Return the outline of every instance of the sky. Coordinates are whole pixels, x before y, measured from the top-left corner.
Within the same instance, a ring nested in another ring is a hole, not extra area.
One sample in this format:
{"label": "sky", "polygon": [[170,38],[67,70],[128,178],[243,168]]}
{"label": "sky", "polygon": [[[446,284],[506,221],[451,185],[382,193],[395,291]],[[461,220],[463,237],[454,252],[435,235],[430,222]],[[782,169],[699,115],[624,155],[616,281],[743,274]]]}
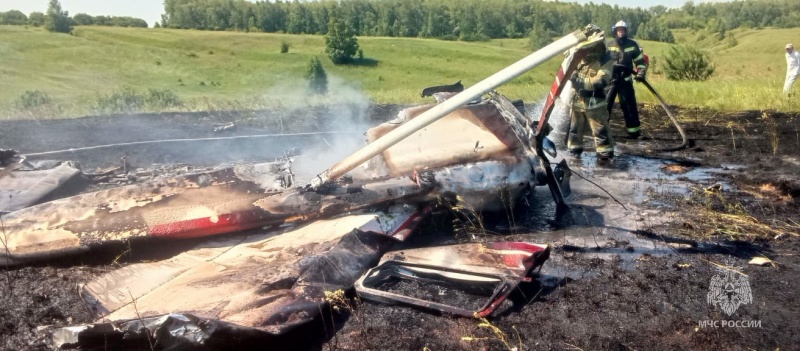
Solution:
{"label": "sky", "polygon": [[[84,13],[94,16],[102,15],[115,16],[128,16],[143,19],[152,27],[155,22],[160,20],[160,16],[163,12],[163,0],[60,0],[62,9],[69,12],[70,16],[80,13]],[[19,10],[27,15],[35,11],[46,12],[49,0],[0,0],[0,11]],[[591,0],[595,3],[605,3],[627,7],[640,7],[647,8],[658,5],[662,5],[670,8],[681,7],[686,1],[685,0]],[[569,0],[565,2],[589,3],[590,0]],[[729,0],[701,0],[694,3],[707,2],[720,2]]]}

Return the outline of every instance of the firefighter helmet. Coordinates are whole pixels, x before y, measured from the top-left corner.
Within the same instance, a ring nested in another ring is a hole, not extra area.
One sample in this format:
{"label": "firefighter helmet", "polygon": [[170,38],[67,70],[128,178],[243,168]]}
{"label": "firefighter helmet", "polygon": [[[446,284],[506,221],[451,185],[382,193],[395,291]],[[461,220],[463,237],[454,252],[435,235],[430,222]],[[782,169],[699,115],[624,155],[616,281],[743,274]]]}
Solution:
{"label": "firefighter helmet", "polygon": [[[612,28],[612,32],[614,36],[615,37],[619,38],[623,38],[627,37],[628,33],[628,23],[624,21],[618,21]],[[617,33],[620,28],[624,29],[624,33],[620,34]]]}

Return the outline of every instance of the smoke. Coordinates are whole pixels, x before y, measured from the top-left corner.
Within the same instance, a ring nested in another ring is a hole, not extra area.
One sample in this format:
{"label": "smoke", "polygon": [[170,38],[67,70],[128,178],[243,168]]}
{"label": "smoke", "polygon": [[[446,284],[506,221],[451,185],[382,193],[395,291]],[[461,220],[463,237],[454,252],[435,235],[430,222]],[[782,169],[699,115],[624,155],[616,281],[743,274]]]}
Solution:
{"label": "smoke", "polygon": [[356,84],[334,76],[328,75],[328,92],[324,95],[310,95],[307,88],[307,81],[299,80],[283,85],[270,88],[265,95],[280,109],[284,119],[300,120],[304,124],[298,127],[303,131],[316,132],[320,131],[341,133],[324,134],[305,140],[302,145],[283,145],[287,148],[299,147],[301,155],[294,158],[293,170],[296,175],[298,183],[302,184],[357,150],[366,145],[365,131],[378,123],[370,121],[370,100]]}
{"label": "smoke", "polygon": [[[287,151],[300,151],[294,159],[293,169],[300,183],[307,181],[366,144],[365,131],[383,121],[395,116],[370,116],[370,110],[382,111],[387,109],[373,107],[369,98],[357,84],[329,75],[328,93],[324,95],[309,95],[307,82],[301,78],[285,79],[283,84],[268,87],[260,92],[258,109],[249,109],[236,106],[232,109],[199,113],[135,114],[121,118],[110,116],[87,117],[82,123],[63,121],[49,125],[38,123],[26,123],[26,133],[12,133],[5,136],[8,145],[27,153],[40,153],[39,158],[71,160],[78,161],[87,169],[108,167],[120,164],[120,157],[125,156],[129,167],[145,169],[172,164],[183,164],[195,167],[216,167],[233,163],[270,162],[288,156]],[[234,128],[218,132],[211,131],[217,123],[236,122]],[[41,141],[48,141],[45,147]]]}
{"label": "smoke", "polygon": [[[556,99],[553,110],[548,121],[553,130],[551,133],[549,138],[557,144],[566,147],[566,145],[563,145],[564,136],[567,132],[570,116],[571,90],[571,85],[568,81],[558,99]],[[548,97],[546,95],[541,101],[530,108],[531,117],[535,120],[539,119],[543,111],[544,106]]]}

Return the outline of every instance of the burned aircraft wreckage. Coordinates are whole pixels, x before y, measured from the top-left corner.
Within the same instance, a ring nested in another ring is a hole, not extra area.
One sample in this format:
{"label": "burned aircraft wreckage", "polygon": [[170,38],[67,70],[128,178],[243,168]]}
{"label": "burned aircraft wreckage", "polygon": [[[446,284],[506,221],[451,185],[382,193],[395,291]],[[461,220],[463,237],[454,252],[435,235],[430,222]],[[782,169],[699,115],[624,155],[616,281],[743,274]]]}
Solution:
{"label": "burned aircraft wreckage", "polygon": [[[47,192],[25,182],[24,160],[4,156],[6,166],[0,178],[0,190],[25,201],[4,204],[1,264],[16,266],[87,252],[109,243],[131,240],[172,240],[207,237],[201,244],[166,260],[131,264],[82,285],[80,295],[97,318],[95,324],[59,328],[50,333],[53,348],[107,347],[109,342],[128,345],[155,340],[157,348],[177,346],[230,347],[282,335],[320,315],[328,292],[354,287],[364,300],[411,305],[463,316],[489,316],[520,281],[529,281],[551,252],[546,245],[517,242],[459,245],[390,252],[393,246],[413,234],[435,206],[457,206],[480,211],[503,210],[504,202],[515,201],[534,187],[547,185],[559,207],[564,207],[571,173],[564,162],[552,166],[548,157],[555,157],[555,146],[547,139],[548,119],[566,80],[586,52],[603,41],[603,32],[591,25],[553,43],[462,92],[436,94],[438,103],[404,109],[397,118],[366,131],[367,145],[314,178],[310,185],[296,186],[290,170],[279,164],[242,165],[104,190],[36,204]],[[505,97],[493,89],[568,49],[541,114],[536,122]],[[441,282],[486,298],[486,302],[471,306],[451,306],[419,296],[403,296],[381,288],[386,281]],[[60,168],[63,179],[76,171]]]}

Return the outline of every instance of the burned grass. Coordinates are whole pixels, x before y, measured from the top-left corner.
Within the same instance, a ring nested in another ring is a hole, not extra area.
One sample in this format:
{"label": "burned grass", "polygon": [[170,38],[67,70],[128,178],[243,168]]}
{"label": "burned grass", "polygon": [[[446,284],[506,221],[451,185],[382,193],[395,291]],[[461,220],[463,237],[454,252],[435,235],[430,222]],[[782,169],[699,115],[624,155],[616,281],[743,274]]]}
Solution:
{"label": "burned grass", "polygon": [[[797,236],[800,232],[800,179],[796,176],[800,170],[800,163],[796,161],[796,151],[800,146],[800,115],[770,111],[743,111],[729,114],[697,109],[679,110],[687,133],[694,139],[694,146],[686,150],[672,153],[673,158],[692,162],[697,165],[722,169],[709,184],[698,184],[685,196],[662,196],[660,200],[669,203],[680,212],[680,217],[674,229],[682,235],[701,240],[771,240],[783,236]],[[656,139],[669,139],[674,133],[663,112],[646,107],[643,111],[643,120],[651,120],[649,133]],[[666,173],[679,174],[685,171],[680,165],[671,165],[662,170]],[[630,153],[649,154],[631,147]]]}
{"label": "burned grass", "polygon": [[786,195],[779,195],[773,200],[755,197],[747,193],[727,191],[719,183],[717,186],[693,188],[688,196],[677,201],[676,207],[682,209],[679,233],[684,236],[701,240],[771,240],[787,235],[799,236],[800,228],[797,223],[797,205],[785,200]]}

